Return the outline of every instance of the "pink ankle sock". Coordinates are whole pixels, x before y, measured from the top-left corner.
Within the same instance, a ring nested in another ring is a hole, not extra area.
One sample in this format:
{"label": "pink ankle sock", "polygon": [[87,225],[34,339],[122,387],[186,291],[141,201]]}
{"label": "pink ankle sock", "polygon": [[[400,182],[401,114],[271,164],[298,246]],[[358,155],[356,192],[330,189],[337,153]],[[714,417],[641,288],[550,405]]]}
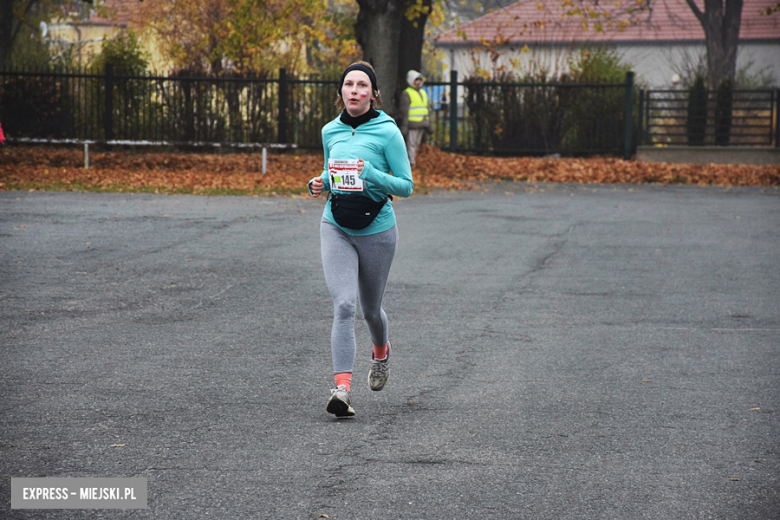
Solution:
{"label": "pink ankle sock", "polygon": [[373,355],[375,359],[383,359],[387,357],[388,349],[388,345],[386,344],[382,346],[373,345]]}
{"label": "pink ankle sock", "polygon": [[335,374],[335,379],[336,387],[343,385],[346,386],[346,390],[348,391],[350,390],[352,374],[351,372],[344,372]]}

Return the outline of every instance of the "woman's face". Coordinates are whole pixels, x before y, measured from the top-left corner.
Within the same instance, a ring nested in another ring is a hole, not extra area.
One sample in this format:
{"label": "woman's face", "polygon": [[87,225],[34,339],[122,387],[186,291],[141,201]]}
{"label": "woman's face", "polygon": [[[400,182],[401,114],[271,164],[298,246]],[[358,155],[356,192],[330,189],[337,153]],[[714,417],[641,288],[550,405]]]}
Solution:
{"label": "woman's face", "polygon": [[372,93],[371,82],[368,76],[365,72],[358,70],[352,70],[345,77],[342,87],[341,95],[347,111],[351,116],[355,117],[366,113],[370,107],[371,101],[375,99]]}

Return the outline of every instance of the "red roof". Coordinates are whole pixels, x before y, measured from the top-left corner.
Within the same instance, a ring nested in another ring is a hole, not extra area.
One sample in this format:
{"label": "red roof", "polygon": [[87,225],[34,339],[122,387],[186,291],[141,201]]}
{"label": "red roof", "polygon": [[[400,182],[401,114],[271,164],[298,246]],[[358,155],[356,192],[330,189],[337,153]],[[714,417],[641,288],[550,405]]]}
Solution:
{"label": "red roof", "polygon": [[[684,0],[654,0],[651,11],[645,11],[631,19],[624,9],[616,8],[611,18],[600,17],[588,19],[588,27],[583,27],[584,21],[582,16],[565,14],[576,10],[581,3],[577,0],[522,0],[510,6],[481,17],[459,27],[444,32],[435,38],[435,44],[465,44],[472,45],[483,40],[514,44],[535,43],[612,42],[704,41],[704,33],[700,23]],[[740,40],[780,40],[780,13],[766,15],[767,8],[777,6],[777,0],[744,0],[740,32]],[[694,0],[703,12],[703,0]],[[597,32],[596,23],[600,23],[604,32]],[[620,23],[627,24],[621,31]],[[610,20],[613,27],[607,27]]]}

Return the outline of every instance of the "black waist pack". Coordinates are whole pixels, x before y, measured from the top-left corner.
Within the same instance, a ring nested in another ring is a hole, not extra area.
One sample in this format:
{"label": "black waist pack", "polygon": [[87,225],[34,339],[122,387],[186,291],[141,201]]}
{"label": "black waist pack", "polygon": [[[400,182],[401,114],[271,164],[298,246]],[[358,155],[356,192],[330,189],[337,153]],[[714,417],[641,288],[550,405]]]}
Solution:
{"label": "black waist pack", "polygon": [[388,198],[378,202],[357,193],[351,193],[341,194],[331,193],[330,202],[331,208],[331,212],[337,224],[343,227],[351,229],[363,229],[370,225],[387,202]]}

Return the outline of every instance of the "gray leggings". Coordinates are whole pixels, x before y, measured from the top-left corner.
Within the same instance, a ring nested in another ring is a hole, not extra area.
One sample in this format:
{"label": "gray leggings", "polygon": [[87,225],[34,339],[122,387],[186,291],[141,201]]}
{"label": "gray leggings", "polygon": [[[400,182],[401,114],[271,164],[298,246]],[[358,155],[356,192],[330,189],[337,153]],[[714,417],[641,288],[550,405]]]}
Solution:
{"label": "gray leggings", "polygon": [[390,270],[397,248],[398,232],[396,226],[378,234],[363,236],[349,236],[324,218],[321,223],[321,252],[325,278],[333,301],[334,317],[331,335],[331,347],[334,373],[352,372],[356,353],[355,329],[356,301],[358,292],[363,316],[368,326],[371,341],[380,347],[388,342],[388,326],[387,317],[381,306]]}

